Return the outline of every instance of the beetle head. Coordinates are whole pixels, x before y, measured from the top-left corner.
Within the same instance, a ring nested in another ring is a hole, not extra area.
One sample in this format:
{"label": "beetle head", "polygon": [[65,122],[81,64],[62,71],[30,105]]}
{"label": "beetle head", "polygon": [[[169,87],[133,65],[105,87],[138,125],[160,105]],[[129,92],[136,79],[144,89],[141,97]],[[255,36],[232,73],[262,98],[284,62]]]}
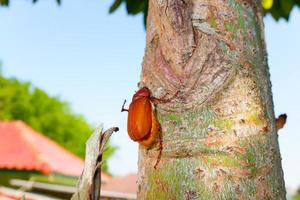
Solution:
{"label": "beetle head", "polygon": [[150,98],[151,94],[150,90],[146,87],[142,87],[144,88],[139,89],[134,95],[132,100],[134,101],[135,100],[139,98]]}

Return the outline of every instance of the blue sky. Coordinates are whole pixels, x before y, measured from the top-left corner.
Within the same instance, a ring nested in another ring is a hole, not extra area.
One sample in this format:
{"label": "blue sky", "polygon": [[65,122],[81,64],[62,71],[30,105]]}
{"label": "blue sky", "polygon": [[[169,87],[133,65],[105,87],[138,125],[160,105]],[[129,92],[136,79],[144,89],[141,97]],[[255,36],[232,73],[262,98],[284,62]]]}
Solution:
{"label": "blue sky", "polygon": [[[137,170],[137,144],[130,141],[126,131],[127,114],[119,112],[124,99],[130,99],[136,89],[139,79],[145,43],[145,33],[141,15],[133,17],[127,15],[124,6],[114,14],[108,15],[108,8],[112,1],[93,0],[63,0],[61,7],[57,6],[54,0],[41,1],[34,5],[27,1],[12,1],[10,8],[0,8],[0,59],[3,63],[3,73],[10,77],[14,76],[25,81],[29,81],[51,94],[69,102],[75,112],[83,114],[94,125],[104,123],[104,127],[119,126],[121,131],[112,137],[112,143],[120,148],[113,158],[109,160],[109,167],[114,175],[123,175]],[[284,21],[276,22],[269,17],[265,18],[266,36],[276,114],[288,113],[288,121],[284,129],[280,131],[279,139],[286,184],[289,187],[297,187],[300,183],[300,136],[299,132],[300,112],[300,68],[299,64],[300,52],[300,29],[299,25],[300,17],[300,9],[294,9],[289,23]]]}

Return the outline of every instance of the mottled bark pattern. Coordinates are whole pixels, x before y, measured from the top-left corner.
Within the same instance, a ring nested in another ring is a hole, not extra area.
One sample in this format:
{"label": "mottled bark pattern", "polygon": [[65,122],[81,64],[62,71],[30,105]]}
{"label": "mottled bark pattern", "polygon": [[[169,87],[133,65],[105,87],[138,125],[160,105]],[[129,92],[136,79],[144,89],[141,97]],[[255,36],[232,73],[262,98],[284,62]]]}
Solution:
{"label": "mottled bark pattern", "polygon": [[169,103],[158,105],[156,109],[159,121],[162,126],[163,148],[162,157],[157,170],[153,169],[158,153],[158,145],[149,150],[141,146],[139,153],[138,199],[280,199],[285,199],[285,191],[275,124],[271,91],[264,40],[260,0],[150,0],[147,30],[147,43],[141,78],[141,86],[148,86],[155,97],[167,95],[171,96],[179,91],[178,97]]}

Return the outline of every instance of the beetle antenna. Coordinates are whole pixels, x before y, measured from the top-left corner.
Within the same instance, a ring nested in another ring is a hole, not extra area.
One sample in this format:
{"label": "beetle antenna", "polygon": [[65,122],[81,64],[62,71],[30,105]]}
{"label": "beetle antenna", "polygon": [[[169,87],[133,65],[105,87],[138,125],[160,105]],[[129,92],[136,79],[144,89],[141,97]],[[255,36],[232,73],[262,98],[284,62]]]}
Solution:
{"label": "beetle antenna", "polygon": [[124,107],[126,103],[126,99],[125,99],[121,109],[121,112],[127,111],[128,113],[128,109],[125,109]]}

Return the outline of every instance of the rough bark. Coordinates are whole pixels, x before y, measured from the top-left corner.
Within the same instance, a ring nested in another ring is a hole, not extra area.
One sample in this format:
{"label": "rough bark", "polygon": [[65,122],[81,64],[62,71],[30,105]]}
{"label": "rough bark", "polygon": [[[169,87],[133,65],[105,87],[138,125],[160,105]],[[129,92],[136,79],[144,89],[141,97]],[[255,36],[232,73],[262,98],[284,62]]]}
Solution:
{"label": "rough bark", "polygon": [[138,199],[277,199],[285,199],[285,191],[273,106],[263,27],[262,12],[259,0],[150,0],[147,28],[147,40],[140,85],[149,87],[155,97],[159,97],[167,94],[171,95],[179,91],[178,97],[169,103],[159,104],[156,108],[157,116],[162,127],[163,148],[161,160],[156,170],[153,167],[156,161],[158,153],[158,144],[149,150],[140,146],[139,152]]}

